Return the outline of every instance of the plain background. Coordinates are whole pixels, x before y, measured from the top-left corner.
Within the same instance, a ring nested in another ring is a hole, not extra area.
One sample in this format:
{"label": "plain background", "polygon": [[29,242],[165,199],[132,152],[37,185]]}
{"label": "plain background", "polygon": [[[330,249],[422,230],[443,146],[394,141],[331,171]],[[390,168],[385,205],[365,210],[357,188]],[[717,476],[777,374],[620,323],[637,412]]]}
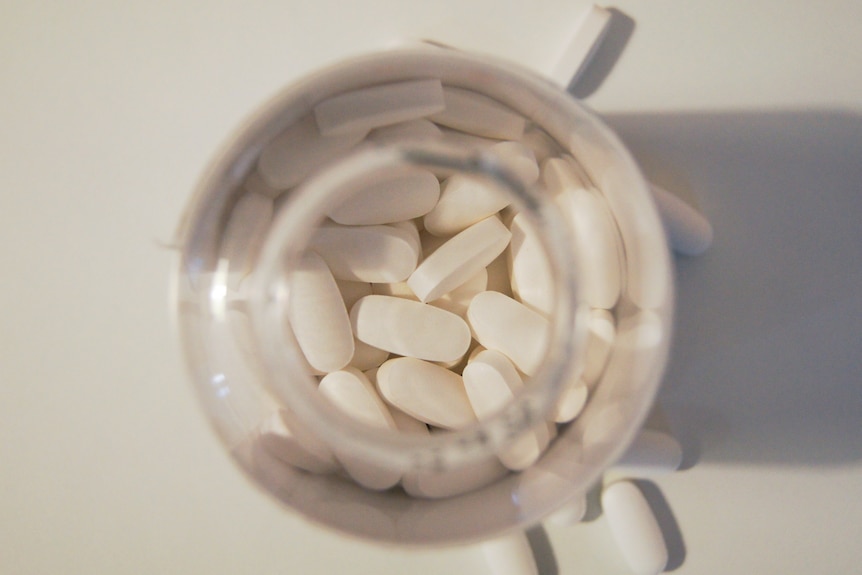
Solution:
{"label": "plain background", "polygon": [[[0,572],[12,574],[185,573],[487,573],[475,547],[415,550],[385,548],[324,531],[283,509],[245,480],[212,434],[186,379],[169,314],[170,241],[184,204],[211,154],[247,114],[284,84],[324,64],[404,38],[427,37],[548,71],[587,2],[556,0],[515,0],[209,2],[45,2],[0,0],[0,461]],[[856,573],[862,554],[859,537],[862,520],[862,89],[862,3],[858,2],[619,1],[616,24],[594,67],[575,89],[621,133],[650,177],[692,201],[714,222],[717,240],[707,256],[677,260],[679,301],[674,354],[660,399],[668,423],[686,446],[687,470],[642,486],[659,512],[671,547],[671,568],[680,573]],[[531,532],[545,573],[626,573],[600,517],[582,525]]]}

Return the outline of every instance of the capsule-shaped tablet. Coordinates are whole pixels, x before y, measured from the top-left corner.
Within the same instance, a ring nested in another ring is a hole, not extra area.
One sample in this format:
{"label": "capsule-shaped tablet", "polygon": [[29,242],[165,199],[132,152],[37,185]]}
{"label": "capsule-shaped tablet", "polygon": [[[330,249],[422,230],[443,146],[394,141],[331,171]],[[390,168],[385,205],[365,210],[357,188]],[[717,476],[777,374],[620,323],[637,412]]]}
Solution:
{"label": "capsule-shaped tablet", "polygon": [[240,197],[232,210],[227,224],[221,238],[219,257],[228,261],[228,285],[234,290],[238,289],[240,282],[246,277],[253,267],[270,226],[273,214],[273,201],[270,197],[254,192],[246,192]]}
{"label": "capsule-shaped tablet", "polygon": [[403,357],[388,360],[377,370],[377,386],[384,399],[390,404],[419,420],[434,426],[449,429],[462,428],[476,422],[476,417],[470,405],[461,376],[445,368],[411,357]]}
{"label": "capsule-shaped tablet", "polygon": [[490,217],[471,226],[450,239],[424,260],[409,277],[408,284],[421,301],[432,301],[464,283],[489,264],[505,249],[512,235],[496,217]]}
{"label": "capsule-shaped tablet", "polygon": [[354,333],[358,339],[377,348],[400,355],[433,361],[451,361],[462,357],[467,351],[471,338],[469,328],[464,320],[453,313],[419,302],[391,296],[371,295],[360,299],[353,307],[350,313],[350,320]]}
{"label": "capsule-shaped tablet", "polygon": [[524,118],[502,104],[484,95],[465,89],[446,86],[444,90],[445,111],[430,115],[429,119],[438,124],[481,136],[505,140],[519,140],[523,134],[526,122]]}
{"label": "capsule-shaped tablet", "polygon": [[615,305],[619,297],[621,289],[621,279],[620,242],[615,221],[599,193],[594,190],[570,188],[561,192],[556,198],[566,218],[570,221],[575,238],[578,255],[582,263],[582,269],[590,271],[581,275],[584,295],[591,307],[609,309]]}
{"label": "capsule-shaped tablet", "polygon": [[468,321],[479,343],[489,349],[499,351],[511,360],[519,370],[529,376],[535,375],[541,365],[547,350],[550,327],[549,320],[519,302],[498,292],[486,291],[475,296],[468,309]]}
{"label": "capsule-shaped tablet", "polygon": [[603,510],[614,539],[629,567],[638,575],[656,575],[665,569],[668,558],[668,551],[659,525],[648,503],[636,485],[628,481],[619,481],[604,487],[601,498]]}
{"label": "capsule-shaped tablet", "polygon": [[566,423],[573,420],[579,415],[586,403],[588,396],[588,388],[580,378],[576,378],[565,387],[551,414],[552,420],[557,423]]}
{"label": "capsule-shaped tablet", "polygon": [[369,133],[368,140],[383,144],[400,143],[415,141],[421,141],[436,140],[442,136],[442,131],[438,126],[426,119],[416,119],[387,126],[376,129]]}
{"label": "capsule-shaped tablet", "polygon": [[520,302],[547,317],[551,315],[555,306],[554,295],[554,278],[537,230],[527,219],[523,213],[518,213],[514,217],[510,226],[512,237],[508,254],[508,262],[510,273],[512,293]]}
{"label": "capsule-shaped tablet", "polygon": [[492,575],[538,575],[539,571],[529,542],[525,532],[518,531],[507,535],[481,543],[481,548]]}
{"label": "capsule-shaped tablet", "polygon": [[485,349],[471,356],[468,364],[464,369],[462,376],[467,394],[474,412],[479,420],[487,419],[497,413],[511,401],[523,387],[523,381],[512,362],[503,354],[497,351]]}
{"label": "capsule-shaped tablet", "polygon": [[671,246],[675,252],[685,255],[699,255],[703,253],[711,246],[713,238],[713,230],[709,221],[693,208],[676,196],[652,183],[651,190]]}
{"label": "capsule-shaped tablet", "polygon": [[430,114],[443,111],[445,107],[442,84],[439,79],[421,79],[373,86],[348,92],[331,97],[317,104],[314,109],[314,116],[321,133],[326,136],[356,133],[366,133],[372,129],[410,120],[422,118]]}
{"label": "capsule-shaped tablet", "polygon": [[416,234],[404,229],[387,225],[365,226],[344,226],[337,224],[324,223],[314,232],[309,246],[322,257],[331,270],[334,277],[343,280],[367,282],[398,282],[407,279],[416,267],[420,252],[420,248]]}
{"label": "capsule-shaped tablet", "polygon": [[412,472],[405,474],[402,480],[402,486],[408,494],[415,497],[435,499],[449,497],[466,493],[485,486],[508,474],[508,470],[494,457],[443,471],[430,471]]}
{"label": "capsule-shaped tablet", "polygon": [[304,430],[301,425],[288,425],[285,419],[285,414],[280,410],[273,413],[261,424],[258,435],[261,446],[272,456],[284,462],[304,470],[314,473],[327,473],[337,470],[339,466],[330,449],[312,434]]}
{"label": "capsule-shaped tablet", "polygon": [[606,472],[604,477],[605,481],[612,481],[619,478],[652,478],[676,471],[682,462],[682,448],[676,439],[668,433],[650,429],[642,429],[621,458]]}
{"label": "capsule-shaped tablet", "polygon": [[288,319],[300,348],[308,363],[314,368],[325,373],[338,370],[348,364],[354,352],[354,342],[351,324],[338,287],[326,264],[316,253],[307,251],[300,258],[290,277],[290,300],[288,304]]}
{"label": "capsule-shaped tablet", "polygon": [[265,147],[258,161],[258,171],[268,186],[275,189],[284,190],[294,186],[326,164],[342,157],[365,138],[367,132],[363,131],[352,132],[341,135],[325,136],[321,135],[313,116],[309,115],[288,128]]}
{"label": "capsule-shaped tablet", "polygon": [[575,84],[591,60],[597,50],[608,30],[612,15],[612,11],[594,4],[585,11],[574,26],[574,30],[569,41],[559,55],[556,64],[550,74],[550,78],[560,86],[564,88]]}
{"label": "capsule-shaped tablet", "polygon": [[497,213],[511,203],[509,196],[491,182],[486,179],[464,174],[456,174],[444,180],[441,189],[439,202],[423,218],[424,227],[429,233],[440,236],[453,235],[486,218]]}
{"label": "capsule-shaped tablet", "polygon": [[435,175],[427,170],[413,170],[406,174],[400,174],[384,178],[358,191],[326,214],[331,220],[344,225],[369,225],[394,223],[423,216],[433,209],[437,203],[440,193],[440,185]]}

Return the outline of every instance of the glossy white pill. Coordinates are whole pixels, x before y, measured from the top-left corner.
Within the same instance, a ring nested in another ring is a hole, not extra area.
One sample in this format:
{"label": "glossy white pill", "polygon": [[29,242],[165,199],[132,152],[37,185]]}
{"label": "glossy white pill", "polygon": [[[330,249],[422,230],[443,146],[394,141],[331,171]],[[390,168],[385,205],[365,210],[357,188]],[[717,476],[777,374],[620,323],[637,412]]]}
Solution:
{"label": "glossy white pill", "polygon": [[433,113],[443,111],[445,107],[442,84],[439,79],[424,79],[374,86],[348,92],[331,97],[316,105],[314,109],[314,116],[321,133],[326,136],[356,133],[366,133],[372,129],[414,119],[422,118]]}
{"label": "glossy white pill", "polygon": [[529,221],[523,213],[519,213],[514,216],[510,226],[512,237],[509,252],[508,264],[509,266],[512,292],[516,299],[548,318],[553,311],[555,303],[554,296],[554,278],[537,230]]}
{"label": "glossy white pill", "polygon": [[439,139],[442,135],[442,131],[438,126],[426,119],[418,119],[399,123],[379,128],[374,130],[368,135],[368,140],[382,144],[399,143],[414,141],[425,141]]}
{"label": "glossy white pill", "polygon": [[523,134],[525,126],[524,118],[502,104],[488,97],[469,90],[446,86],[444,90],[445,111],[430,116],[431,120],[438,124],[481,136],[505,140],[519,140]]}
{"label": "glossy white pill", "polygon": [[350,319],[355,337],[368,344],[395,354],[433,361],[450,361],[458,359],[466,353],[471,339],[469,328],[464,320],[453,313],[419,302],[391,296],[371,295],[361,299],[351,308]]}
{"label": "glossy white pill", "polygon": [[422,218],[425,230],[435,235],[442,236],[453,235],[482,220],[498,212],[511,203],[511,198],[498,187],[486,179],[464,174],[455,174],[444,181],[441,187],[439,202]]}
{"label": "glossy white pill", "polygon": [[420,254],[420,247],[415,233],[393,226],[385,225],[363,226],[344,226],[332,223],[324,223],[314,232],[309,246],[324,259],[335,277],[343,280],[369,282],[396,282],[405,280],[414,270]]}
{"label": "glossy white pill", "polygon": [[659,525],[648,503],[637,486],[628,481],[619,481],[604,487],[601,498],[604,513],[614,539],[629,567],[638,575],[656,575],[665,569],[668,558],[668,551]]}
{"label": "glossy white pill", "polygon": [[490,217],[471,226],[450,239],[424,260],[409,277],[408,284],[421,301],[432,301],[464,283],[493,261],[508,245],[511,235],[508,229],[495,217]]}
{"label": "glossy white pill", "polygon": [[312,434],[304,430],[301,425],[294,424],[289,426],[285,420],[285,414],[280,410],[270,415],[261,425],[259,431],[259,441],[263,448],[272,456],[284,462],[304,470],[314,473],[327,473],[337,470],[339,466],[330,449]]}
{"label": "glossy white pill", "polygon": [[440,195],[440,185],[435,175],[427,170],[414,170],[406,174],[400,174],[382,179],[358,191],[336,207],[330,210],[327,214],[335,222],[346,225],[368,225],[394,223],[422,216],[426,214],[434,208]]}
{"label": "glossy white pill", "polygon": [[411,496],[425,498],[443,498],[463,494],[485,486],[505,476],[509,471],[495,457],[460,467],[439,472],[433,471],[414,472],[406,474],[402,480],[402,485],[405,491]]}
{"label": "glossy white pill", "polygon": [[468,310],[468,321],[478,341],[486,348],[499,351],[511,360],[519,370],[529,376],[535,375],[543,360],[547,349],[550,327],[549,320],[517,301],[498,292],[487,291],[479,294],[472,300]]}
{"label": "glossy white pill", "polygon": [[579,78],[589,63],[607,32],[612,13],[607,9],[593,4],[584,12],[575,25],[573,33],[565,47],[561,50],[556,64],[550,74],[551,79],[564,88],[577,82]]}
{"label": "glossy white pill", "polygon": [[481,543],[481,549],[492,575],[538,575],[538,568],[530,545],[525,532],[518,531],[507,535]]}
{"label": "glossy white pill", "polygon": [[591,271],[582,275],[583,294],[591,307],[610,309],[617,303],[621,289],[621,281],[620,241],[615,222],[601,195],[594,190],[570,188],[561,192],[556,198],[564,216],[570,221],[575,239],[578,255],[582,263],[582,269]]}
{"label": "glossy white pill", "polygon": [[354,352],[353,334],[349,318],[341,294],[333,277],[325,263],[316,253],[308,251],[301,256],[290,276],[290,300],[288,304],[288,319],[300,348],[308,362],[313,368],[326,373],[340,369],[348,364]]}
{"label": "glossy white pill", "polygon": [[447,369],[422,360],[410,357],[404,357],[387,360],[377,371],[377,386],[386,401],[414,418],[434,426],[449,429],[461,428],[476,422],[476,417],[470,405],[461,376]]}
{"label": "glossy white pill", "polygon": [[309,115],[287,129],[264,148],[258,162],[258,171],[268,186],[275,189],[284,190],[297,184],[326,164],[342,157],[365,138],[367,132],[362,131],[333,136],[324,136],[320,134],[313,116]]}
{"label": "glossy white pill", "polygon": [[703,253],[711,246],[713,238],[713,229],[709,221],[696,210],[675,195],[652,183],[651,190],[671,246],[674,251],[686,255],[699,255]]}
{"label": "glossy white pill", "polygon": [[682,462],[682,448],[676,439],[668,433],[649,429],[642,429],[624,454],[605,474],[605,481],[611,481],[618,478],[651,478],[667,474],[676,471]]}
{"label": "glossy white pill", "polygon": [[268,232],[273,213],[273,199],[260,193],[248,192],[241,195],[231,212],[228,222],[222,235],[219,256],[228,261],[228,285],[234,290],[238,289],[239,283],[246,277],[253,267]]}

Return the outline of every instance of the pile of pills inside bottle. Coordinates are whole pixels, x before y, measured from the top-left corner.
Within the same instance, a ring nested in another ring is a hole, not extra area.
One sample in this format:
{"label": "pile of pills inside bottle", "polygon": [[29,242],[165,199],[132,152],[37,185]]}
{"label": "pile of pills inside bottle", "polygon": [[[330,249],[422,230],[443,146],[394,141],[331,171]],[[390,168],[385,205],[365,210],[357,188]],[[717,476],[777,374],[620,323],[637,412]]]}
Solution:
{"label": "pile of pills inside bottle", "polygon": [[[545,358],[555,302],[552,271],[534,225],[513,207],[510,197],[486,179],[469,174],[417,168],[360,188],[346,201],[327,212],[291,275],[287,321],[311,373],[319,380],[319,393],[346,415],[373,427],[405,433],[426,434],[462,429],[495,414],[529,384]],[[558,427],[576,419],[600,379],[613,346],[617,326],[615,309],[622,290],[623,249],[616,223],[602,195],[579,164],[539,127],[490,97],[432,79],[416,79],[345,92],[318,103],[309,114],[284,130],[264,148],[224,229],[221,253],[230,263],[229,286],[237,291],[248,278],[274,215],[298,185],[362,145],[436,141],[493,154],[525,186],[535,186],[555,204],[573,231],[579,262],[587,271],[581,278],[583,294],[591,309],[583,372],[567,385],[548,420],[535,426],[497,454],[497,460],[461,481],[430,486],[337,453],[311,434],[290,424],[279,409],[259,426],[259,442],[274,458],[311,473],[343,473],[367,489],[384,490],[400,485],[409,495],[438,498],[471,490],[535,463],[557,434]]]}

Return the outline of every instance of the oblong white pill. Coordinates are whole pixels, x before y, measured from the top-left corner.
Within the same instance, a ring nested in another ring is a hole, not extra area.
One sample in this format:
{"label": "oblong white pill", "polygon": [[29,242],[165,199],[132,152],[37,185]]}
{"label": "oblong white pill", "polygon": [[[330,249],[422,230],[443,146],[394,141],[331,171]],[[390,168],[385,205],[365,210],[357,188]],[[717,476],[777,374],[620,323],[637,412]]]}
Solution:
{"label": "oblong white pill", "polygon": [[[386,404],[395,422],[397,430],[404,433],[408,433],[424,435],[430,435],[430,431],[425,423],[418,420],[398,409],[390,404]],[[364,372],[369,381],[377,388],[377,374],[378,368],[376,367]]]}
{"label": "oblong white pill", "polygon": [[228,260],[228,285],[234,290],[238,289],[239,283],[246,277],[253,267],[265,239],[271,223],[274,209],[272,198],[259,193],[248,192],[241,195],[231,212],[228,222],[221,237],[221,243],[219,251],[219,257]]}
{"label": "oblong white pill", "polygon": [[654,184],[650,184],[652,193],[671,246],[674,251],[686,255],[699,255],[703,253],[711,246],[713,239],[713,229],[709,221],[700,213],[675,195]]}
{"label": "oblong white pill", "polygon": [[591,307],[610,309],[615,305],[620,295],[622,280],[622,264],[620,260],[621,246],[616,224],[601,195],[594,190],[570,188],[561,192],[556,198],[566,218],[570,221],[581,266],[584,271],[581,275],[584,296]]}
{"label": "oblong white pill", "polygon": [[422,79],[379,85],[351,91],[328,98],[314,107],[314,116],[321,134],[328,136],[359,132],[366,133],[372,129],[423,117],[445,109],[443,89],[439,79]]}
{"label": "oblong white pill", "polygon": [[512,440],[512,442],[498,452],[499,459],[509,470],[520,471],[529,467],[535,463],[550,443],[551,437],[549,433],[550,429],[547,423],[541,422]]}
{"label": "oblong white pill", "polygon": [[406,473],[402,480],[402,487],[410,496],[433,499],[449,497],[466,493],[485,486],[510,473],[495,457],[461,467],[440,472],[428,471],[424,472]]}
{"label": "oblong white pill", "polygon": [[476,422],[476,417],[470,405],[461,376],[447,369],[422,360],[410,357],[404,357],[387,360],[377,371],[377,385],[383,398],[389,403],[413,417],[428,424],[447,429],[455,429],[464,427]]}
{"label": "oblong white pill", "polygon": [[668,558],[668,551],[659,525],[648,503],[637,486],[628,481],[620,481],[604,487],[601,498],[604,513],[614,539],[629,567],[638,575],[656,575],[665,569]]}
{"label": "oblong white pill", "polygon": [[590,310],[590,317],[588,327],[588,336],[586,346],[584,371],[581,378],[590,388],[599,380],[608,362],[615,338],[616,329],[613,315],[607,310],[599,308]]}
{"label": "oblong white pill", "polygon": [[498,292],[486,291],[475,296],[468,309],[468,321],[478,341],[486,348],[499,351],[511,360],[515,366],[528,376],[535,375],[544,359],[549,339],[550,323],[546,318],[517,301]]}
{"label": "oblong white pill", "polygon": [[586,68],[608,30],[612,13],[607,9],[594,4],[585,11],[576,24],[571,38],[558,57],[557,62],[550,74],[550,78],[560,86],[565,88],[575,83]]}
{"label": "oblong white pill", "polygon": [[348,367],[342,370],[331,372],[322,378],[318,387],[320,393],[326,397],[341,411],[352,418],[365,424],[380,429],[396,429],[395,423],[386,405],[379,396],[375,387],[361,371],[352,367]]}
{"label": "oblong white pill", "polygon": [[471,338],[469,328],[464,320],[453,313],[419,302],[397,297],[372,295],[360,299],[351,309],[350,320],[354,333],[359,340],[383,350],[400,355],[433,361],[453,361],[463,356],[467,351]]}
{"label": "oblong white pill", "polygon": [[266,183],[272,188],[283,190],[294,186],[326,164],[343,156],[365,138],[367,132],[361,131],[334,136],[323,136],[319,131],[313,115],[309,115],[285,130],[264,148],[258,161],[258,171]]}
{"label": "oblong white pill", "polygon": [[422,218],[425,230],[434,235],[443,236],[455,234],[484,219],[498,212],[511,203],[511,198],[500,189],[484,179],[462,174],[455,174],[444,181],[441,187],[439,202]]}
{"label": "oblong white pill", "polygon": [[530,545],[525,532],[520,531],[484,542],[480,544],[481,549],[492,575],[538,575],[538,568]]}
{"label": "oblong white pill", "polygon": [[505,140],[519,140],[523,134],[526,122],[524,118],[499,102],[481,94],[465,89],[446,86],[443,90],[444,94],[445,110],[428,117],[435,123],[480,136]]}
{"label": "oblong white pill", "polygon": [[488,278],[487,269],[481,269],[478,273],[464,283],[454,289],[441,297],[436,299],[429,304],[443,309],[464,318],[470,302],[475,295],[487,290]]}
{"label": "oblong white pill", "polygon": [[382,179],[360,190],[326,214],[333,220],[344,225],[369,225],[394,223],[423,216],[434,208],[440,195],[440,185],[435,174],[425,170],[416,170],[409,173]]}
{"label": "oblong white pill", "polygon": [[676,471],[680,467],[683,455],[681,446],[675,438],[668,433],[649,429],[642,429],[624,454],[605,474],[606,481],[610,478],[649,478],[659,476]]}
{"label": "oblong white pill", "polygon": [[337,470],[339,466],[330,449],[312,434],[307,432],[299,425],[288,426],[284,418],[284,414],[279,410],[270,415],[260,426],[258,435],[261,446],[272,456],[288,464],[313,473],[329,473]]}
{"label": "oblong white pill", "polygon": [[314,368],[325,373],[338,370],[348,364],[354,352],[353,334],[346,308],[336,282],[322,258],[312,251],[306,251],[300,258],[290,277],[290,299],[288,303],[288,319],[300,348],[308,363]]}
{"label": "oblong white pill", "polygon": [[580,413],[585,405],[589,394],[588,387],[578,378],[566,386],[552,412],[552,420],[557,423],[566,423],[576,418]]}
{"label": "oblong white pill", "polygon": [[494,260],[508,245],[511,235],[510,231],[495,217],[490,217],[471,226],[453,237],[441,246],[425,259],[408,278],[407,283],[421,301],[432,301],[445,294],[468,280]]}
{"label": "oblong white pill", "polygon": [[442,135],[442,131],[438,126],[426,119],[416,119],[387,126],[376,129],[369,133],[368,140],[382,144],[399,143],[414,141],[425,141],[439,139]]}
{"label": "oblong white pill", "polygon": [[515,298],[532,309],[547,317],[553,312],[555,304],[554,278],[537,230],[530,223],[523,213],[517,213],[510,226],[512,237],[508,254],[508,260],[511,282],[511,290]]}
{"label": "oblong white pill", "polygon": [[480,421],[492,416],[509,403],[523,387],[523,380],[512,363],[505,355],[498,351],[486,349],[472,356],[462,374],[465,389],[474,412]]}
{"label": "oblong white pill", "polygon": [[540,171],[536,159],[535,155],[532,150],[521,142],[511,141],[505,141],[492,146],[489,151],[500,156],[505,166],[514,173],[523,184],[530,185],[536,182],[539,178]]}
{"label": "oblong white pill", "polygon": [[393,226],[384,225],[364,226],[343,226],[339,224],[324,223],[314,232],[309,246],[323,258],[337,279],[366,282],[398,282],[407,279],[414,270],[419,258],[420,248],[413,232]]}

